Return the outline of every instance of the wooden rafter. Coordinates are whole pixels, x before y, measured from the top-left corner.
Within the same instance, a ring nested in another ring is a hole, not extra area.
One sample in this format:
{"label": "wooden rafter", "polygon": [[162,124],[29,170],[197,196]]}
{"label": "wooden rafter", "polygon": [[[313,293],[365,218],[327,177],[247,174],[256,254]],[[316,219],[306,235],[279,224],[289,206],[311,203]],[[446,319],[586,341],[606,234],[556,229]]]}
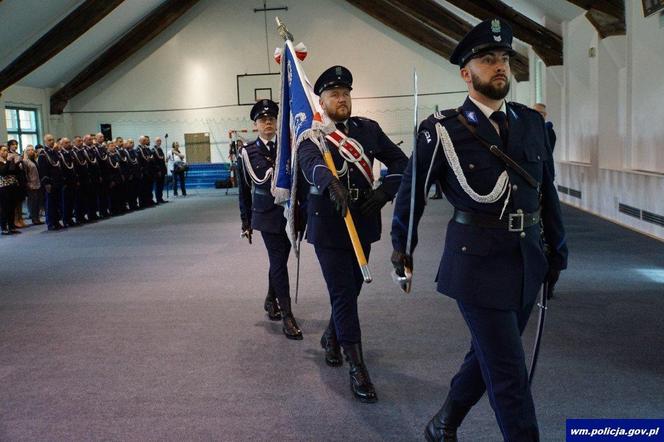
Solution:
{"label": "wooden rafter", "polygon": [[525,16],[499,0],[447,0],[448,2],[470,14],[482,20],[497,17],[509,22],[512,27],[515,37],[532,46],[533,50],[537,53],[548,66],[555,65],[562,65],[563,61],[562,42],[562,37]]}
{"label": "wooden rafter", "polygon": [[124,0],[87,0],[58,23],[0,72],[0,93],[41,66],[77,39],[122,3]]}
{"label": "wooden rafter", "polygon": [[[433,0],[419,0],[415,2],[407,0],[388,0],[403,12],[412,16],[426,25],[455,41],[455,43],[461,40],[473,27],[472,25],[441,6]],[[516,79],[519,81],[527,81],[529,76],[529,63],[528,58],[518,53],[510,63]]]}
{"label": "wooden rafter", "polygon": [[586,10],[587,11],[585,15],[589,22],[594,26],[601,38],[617,35],[626,35],[625,10],[625,5],[623,0],[568,0],[569,2]]}
{"label": "wooden rafter", "polygon": [[62,88],[52,95],[50,101],[52,114],[61,114],[69,100],[76,95],[83,91],[103,77],[121,63],[148,43],[194,6],[200,0],[167,0],[159,6],[86,67]]}
{"label": "wooden rafter", "polygon": [[[346,0],[351,4],[394,30],[444,58],[448,60],[456,46],[457,40],[433,28],[411,13],[400,8],[402,3],[395,0]],[[520,65],[513,68],[513,73],[518,81],[528,80],[528,67],[526,59],[525,67]],[[461,20],[457,32],[461,33]]]}

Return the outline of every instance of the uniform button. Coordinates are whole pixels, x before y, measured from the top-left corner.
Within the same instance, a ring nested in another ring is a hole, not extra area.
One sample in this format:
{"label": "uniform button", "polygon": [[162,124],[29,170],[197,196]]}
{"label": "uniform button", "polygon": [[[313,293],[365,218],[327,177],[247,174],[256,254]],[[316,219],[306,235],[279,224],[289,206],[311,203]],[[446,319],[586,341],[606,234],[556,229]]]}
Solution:
{"label": "uniform button", "polygon": [[526,237],[526,233],[525,232],[521,232],[520,234],[520,238],[522,238],[522,239]]}
{"label": "uniform button", "polygon": [[475,167],[475,165],[471,163],[470,165],[469,163],[469,169],[473,170]]}
{"label": "uniform button", "polygon": [[354,170],[353,167],[350,167],[349,170],[352,171]]}
{"label": "uniform button", "polygon": [[315,215],[319,215],[319,212],[315,212]]}
{"label": "uniform button", "polygon": [[513,192],[514,191],[517,191],[518,189],[518,187],[515,183],[512,187]]}
{"label": "uniform button", "polygon": [[523,213],[523,210],[521,209],[517,209],[517,213],[519,214]]}
{"label": "uniform button", "polygon": [[462,246],[461,249],[462,252],[466,252],[467,251],[467,247],[466,246]]}
{"label": "uniform button", "polygon": [[537,160],[540,160],[541,159],[540,155],[537,155]]}

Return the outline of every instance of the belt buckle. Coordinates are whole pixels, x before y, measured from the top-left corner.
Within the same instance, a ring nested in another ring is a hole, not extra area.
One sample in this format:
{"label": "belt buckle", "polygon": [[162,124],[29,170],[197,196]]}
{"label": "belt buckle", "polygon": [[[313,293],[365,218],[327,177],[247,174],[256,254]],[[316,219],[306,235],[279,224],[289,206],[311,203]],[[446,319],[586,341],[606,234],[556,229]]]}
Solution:
{"label": "belt buckle", "polygon": [[349,196],[350,200],[355,201],[357,201],[359,198],[359,189],[357,188],[350,188],[349,191]]}
{"label": "belt buckle", "polygon": [[[508,231],[511,232],[523,232],[524,228],[524,213],[511,213],[509,214],[508,215]],[[515,228],[513,222],[514,219],[519,220],[518,226],[519,227]]]}

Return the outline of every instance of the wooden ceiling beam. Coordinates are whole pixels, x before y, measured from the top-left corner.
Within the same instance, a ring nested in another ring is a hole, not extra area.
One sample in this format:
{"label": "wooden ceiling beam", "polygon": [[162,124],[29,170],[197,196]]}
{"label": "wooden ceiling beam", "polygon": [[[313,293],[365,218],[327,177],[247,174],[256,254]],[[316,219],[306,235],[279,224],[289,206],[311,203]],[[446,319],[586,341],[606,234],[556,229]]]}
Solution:
{"label": "wooden ceiling beam", "polygon": [[[447,36],[456,43],[462,39],[473,27],[472,25],[449,11],[437,3],[433,0],[419,0],[415,2],[407,0],[387,0],[397,7],[404,13],[411,15],[418,20],[438,32]],[[528,81],[529,75],[529,62],[527,57],[517,53],[512,59],[510,63],[516,79],[519,81]]]}
{"label": "wooden ceiling beam", "polygon": [[510,23],[515,37],[532,46],[533,50],[540,56],[547,66],[563,65],[563,52],[562,37],[525,16],[499,0],[446,0],[451,4],[472,15],[482,20],[498,17]]}
{"label": "wooden ceiling beam", "polygon": [[83,91],[102,78],[112,70],[152,40],[195,5],[200,0],[166,0],[141,21],[126,33],[115,43],[87,66],[63,87],[50,97],[51,114],[61,114],[70,99]]}
{"label": "wooden ceiling beam", "polygon": [[[417,18],[401,9],[396,5],[398,2],[391,0],[348,0],[346,1],[382,23],[403,35],[444,58],[448,60],[457,44],[456,41],[425,24]],[[527,81],[529,75],[527,60],[524,66],[516,63],[513,67],[513,71],[515,78],[519,81]]]}
{"label": "wooden ceiling beam", "polygon": [[77,39],[101,20],[123,2],[123,0],[87,0],[58,23],[0,72],[0,93],[26,76],[45,63]]}
{"label": "wooden ceiling beam", "polygon": [[568,0],[569,2],[586,10],[587,11],[585,15],[589,22],[594,26],[601,38],[618,35],[626,35],[625,8],[624,0]]}

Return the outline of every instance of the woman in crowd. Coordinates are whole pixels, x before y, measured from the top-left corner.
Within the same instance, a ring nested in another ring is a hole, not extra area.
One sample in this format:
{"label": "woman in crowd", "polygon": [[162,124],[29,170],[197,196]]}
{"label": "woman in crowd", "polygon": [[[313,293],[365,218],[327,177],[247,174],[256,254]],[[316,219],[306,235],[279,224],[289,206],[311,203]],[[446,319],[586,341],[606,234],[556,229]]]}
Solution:
{"label": "woman in crowd", "polygon": [[16,207],[19,200],[20,190],[18,177],[21,172],[20,165],[20,159],[16,156],[9,157],[9,148],[5,145],[0,145],[0,226],[2,235],[7,235],[21,233],[16,229],[15,220]]}
{"label": "woman in crowd", "polygon": [[177,196],[178,192],[177,184],[179,178],[181,191],[183,196],[187,196],[185,184],[185,173],[187,169],[185,160],[185,156],[180,150],[178,142],[174,142],[168,156],[168,160],[173,179],[173,187],[174,195]]}

